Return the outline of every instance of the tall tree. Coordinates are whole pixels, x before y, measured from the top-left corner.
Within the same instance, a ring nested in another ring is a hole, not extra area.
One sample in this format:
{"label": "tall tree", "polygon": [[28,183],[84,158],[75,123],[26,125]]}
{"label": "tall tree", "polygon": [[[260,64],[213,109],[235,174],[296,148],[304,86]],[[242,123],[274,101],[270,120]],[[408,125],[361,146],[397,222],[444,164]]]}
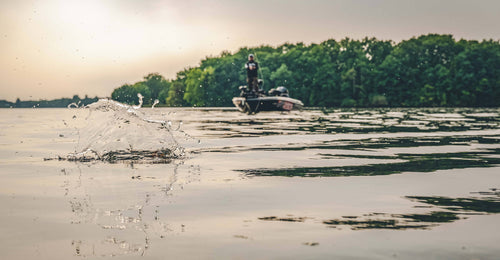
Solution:
{"label": "tall tree", "polygon": [[[168,93],[169,83],[163,76],[158,73],[151,73],[144,77],[144,79],[143,84],[147,86],[148,87],[151,94],[150,100],[151,98],[153,102],[156,98],[157,99],[161,102],[160,103],[164,104],[165,100],[163,97],[163,101],[160,97],[160,93],[164,90],[164,93]],[[151,102],[149,99],[147,103]]]}
{"label": "tall tree", "polygon": [[169,90],[168,95],[168,96],[165,101],[168,106],[183,106],[185,103],[183,98],[184,96],[185,91],[185,87],[181,82],[177,81],[172,84]]}

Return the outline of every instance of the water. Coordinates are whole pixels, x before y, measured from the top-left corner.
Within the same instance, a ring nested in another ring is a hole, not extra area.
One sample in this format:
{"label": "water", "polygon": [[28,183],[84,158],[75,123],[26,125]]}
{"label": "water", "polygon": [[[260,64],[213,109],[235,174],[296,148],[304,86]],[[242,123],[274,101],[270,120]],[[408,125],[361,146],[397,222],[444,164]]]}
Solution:
{"label": "water", "polygon": [[[170,162],[171,159],[179,158],[184,155],[184,148],[176,141],[181,138],[183,131],[172,128],[172,122],[168,120],[155,119],[154,115],[146,114],[140,110],[142,103],[142,95],[138,94],[140,101],[139,106],[128,106],[112,100],[102,99],[95,103],[75,111],[80,115],[87,113],[83,120],[77,120],[68,125],[73,125],[78,137],[77,145],[74,152],[64,158],[74,161],[87,161],[98,160],[110,162],[121,161],[132,161],[150,163]],[[84,127],[80,126],[81,122],[85,122]],[[78,116],[74,115],[73,120]]]}
{"label": "water", "polygon": [[[137,259],[305,259],[497,259],[500,254],[498,224],[500,220],[500,109],[382,109],[360,110],[311,110],[289,113],[260,113],[249,117],[231,108],[216,109],[166,108],[120,108],[108,104],[106,109],[96,104],[90,109],[0,109],[0,242],[0,259],[93,259],[102,258]],[[90,150],[86,160],[67,160]],[[102,159],[109,152],[116,153],[112,160]]]}

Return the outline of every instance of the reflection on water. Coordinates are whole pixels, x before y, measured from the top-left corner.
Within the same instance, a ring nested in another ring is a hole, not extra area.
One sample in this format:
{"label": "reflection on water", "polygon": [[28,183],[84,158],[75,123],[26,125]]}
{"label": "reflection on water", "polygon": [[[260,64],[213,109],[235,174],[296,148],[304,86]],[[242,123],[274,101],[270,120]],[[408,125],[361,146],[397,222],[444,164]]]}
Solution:
{"label": "reflection on water", "polygon": [[201,121],[197,127],[208,135],[223,138],[246,137],[256,137],[266,135],[311,134],[357,133],[362,134],[412,132],[416,133],[443,132],[454,132],[472,130],[498,129],[500,124],[500,118],[498,109],[479,109],[455,108],[445,109],[439,108],[419,109],[404,108],[400,109],[375,109],[371,110],[349,109],[313,110],[307,110],[302,112],[282,113],[265,113],[251,117],[228,118],[223,116],[219,117],[210,117]]}
{"label": "reflection on water", "polygon": [[[304,177],[324,177],[357,176],[366,176],[395,174],[405,172],[431,172],[439,170],[459,169],[481,167],[494,167],[500,164],[500,158],[488,157],[490,155],[499,155],[498,148],[480,152],[441,153],[417,154],[399,154],[396,156],[381,156],[359,155],[321,155],[325,157],[342,157],[359,158],[378,159],[383,162],[376,164],[353,166],[321,167],[303,167],[270,169],[256,169],[240,170],[250,177],[255,176],[280,176],[293,177],[297,176]],[[394,159],[405,160],[402,162],[388,163],[384,163],[382,159]]]}
{"label": "reflection on water", "polygon": [[263,217],[259,218],[259,220],[270,221],[275,221],[292,222],[304,222],[306,218],[304,217],[290,217],[292,216],[280,218],[275,216],[271,216],[269,217]]}
{"label": "reflection on water", "polygon": [[432,211],[432,212],[421,214],[393,214],[373,213],[360,216],[354,216],[347,218],[326,220],[321,222],[331,228],[340,228],[341,226],[345,226],[349,227],[353,230],[374,229],[395,229],[399,230],[410,229],[428,229],[442,223],[447,223],[455,221],[459,219],[458,213],[439,211]]}
{"label": "reflection on water", "polygon": [[407,198],[418,202],[436,206],[440,208],[456,212],[485,213],[500,213],[500,192],[498,192],[496,188],[492,188],[490,192],[480,192],[476,193],[482,197],[458,198],[441,197],[435,196],[431,197],[425,196],[407,196]]}
{"label": "reflection on water", "polygon": [[76,169],[63,169],[62,171],[66,179],[63,186],[73,217],[69,222],[73,225],[81,225],[91,230],[102,229],[98,232],[103,234],[102,238],[92,239],[78,238],[77,234],[71,243],[74,248],[76,256],[87,257],[97,256],[104,257],[110,257],[122,255],[133,255],[144,256],[151,245],[152,241],[165,238],[168,234],[182,232],[185,227],[174,227],[161,217],[163,208],[174,190],[180,190],[187,184],[196,180],[197,168],[189,168],[188,174],[179,181],[178,164],[170,164],[167,168],[162,167],[160,172],[150,171],[139,171],[145,176],[136,174],[136,169],[124,165],[124,169],[128,174],[115,176],[110,183],[103,183],[102,173],[94,173],[84,166],[78,164]]}
{"label": "reflection on water", "polygon": [[[1,114],[0,165],[2,177],[0,201],[6,205],[1,215],[6,222],[29,226],[29,235],[11,228],[22,239],[32,235],[40,247],[54,245],[71,252],[67,255],[46,259],[91,258],[103,257],[196,258],[207,255],[214,258],[285,258],[289,256],[321,258],[335,258],[335,252],[326,250],[333,245],[348,255],[360,247],[367,248],[365,258],[374,256],[373,244],[381,245],[381,250],[392,250],[396,239],[402,249],[414,248],[415,233],[434,244],[446,239],[481,248],[490,240],[482,235],[486,226],[476,223],[484,220],[474,215],[492,215],[495,222],[500,211],[500,195],[497,189],[486,190],[499,180],[495,175],[500,165],[500,109],[441,109],[309,110],[287,113],[261,113],[249,116],[231,109],[151,108],[138,109],[110,103],[102,104],[95,109],[80,108],[67,110],[14,110]],[[30,248],[25,243],[16,249],[2,248],[13,256],[20,256],[15,250]],[[42,236],[46,223],[55,234],[49,238]],[[385,242],[372,235],[379,232],[393,239]],[[30,252],[25,259],[41,259],[39,252]],[[497,253],[495,246],[486,246],[487,255]],[[446,226],[455,233],[441,232],[436,226]],[[433,247],[425,244],[417,255]],[[429,232],[405,232],[425,229]]]}
{"label": "reflection on water", "polygon": [[[104,239],[96,240],[74,239],[75,255],[86,256],[96,255],[111,256],[126,254],[145,255],[153,240],[162,239],[173,233],[184,231],[185,226],[175,228],[165,221],[166,200],[177,180],[178,173],[175,162],[189,163],[188,158],[220,153],[218,168],[243,173],[244,177],[260,178],[277,176],[294,177],[330,177],[375,176],[405,173],[432,172],[443,170],[494,167],[500,166],[500,132],[499,111],[492,109],[400,109],[364,111],[352,110],[315,110],[287,114],[263,113],[253,116],[241,115],[231,110],[207,110],[192,113],[187,110],[167,113],[172,119],[167,125],[164,120],[166,113],[161,110],[152,110],[130,126],[130,121],[137,117],[137,113],[118,115],[118,130],[111,131],[115,139],[126,140],[131,147],[137,147],[138,133],[161,121],[157,129],[145,131],[150,134],[172,132],[172,124],[178,125],[177,130],[183,131],[188,138],[175,138],[169,142],[182,149],[187,139],[194,139],[191,135],[209,143],[214,140],[212,145],[190,145],[189,156],[177,156],[168,150],[147,149],[143,150],[119,149],[98,153],[97,160],[105,162],[120,162],[148,164],[163,163],[165,167],[174,165],[170,178],[145,175],[143,170],[131,175],[129,180],[140,182],[148,179],[154,183],[154,188],[149,187],[140,195],[130,196],[130,203],[119,206],[102,203],[103,199],[89,191],[70,198],[71,209],[75,216],[74,224],[95,224],[107,233]],[[394,213],[383,213],[377,212],[322,219],[312,217],[288,215],[282,216],[274,215],[259,217],[258,221],[264,223],[280,222],[300,225],[304,223],[318,223],[330,229],[366,230],[370,229],[399,230],[431,229],[439,225],[455,222],[474,214],[494,214],[500,210],[498,192],[493,191],[476,193],[476,197],[456,198],[440,196],[405,196],[416,204],[417,213],[411,210]],[[243,154],[266,152],[272,159],[273,153],[300,153],[303,158],[296,160],[288,167],[278,166],[262,161],[250,167],[227,163],[223,157],[227,154]],[[247,235],[237,234],[232,238],[242,240],[255,240]],[[262,142],[242,141],[248,137],[260,137]],[[292,137],[284,141],[272,138],[279,135]],[[317,246],[319,242],[303,242],[302,245]],[[96,161],[80,157],[77,162]],[[85,140],[95,140],[95,136],[83,136]],[[198,169],[199,175],[201,165],[190,165]],[[77,191],[79,186],[75,186],[69,193]],[[116,196],[122,199],[127,195],[120,194]],[[352,163],[343,163],[347,159]]]}
{"label": "reflection on water", "polygon": [[[428,229],[441,224],[454,222],[460,219],[466,218],[470,215],[495,214],[500,213],[500,194],[495,187],[491,191],[485,192],[473,192],[481,196],[477,197],[459,198],[440,197],[438,196],[407,196],[406,198],[419,203],[425,204],[425,206],[420,205],[414,207],[419,208],[429,208],[431,212],[407,214],[368,213],[361,216],[346,216],[336,219],[322,220],[321,223],[331,228],[340,229],[347,227],[353,230],[378,229],[392,229],[396,230],[417,229]],[[314,219],[305,217],[282,217],[271,216],[269,217],[260,217],[259,220],[264,221],[303,222],[307,219]]]}

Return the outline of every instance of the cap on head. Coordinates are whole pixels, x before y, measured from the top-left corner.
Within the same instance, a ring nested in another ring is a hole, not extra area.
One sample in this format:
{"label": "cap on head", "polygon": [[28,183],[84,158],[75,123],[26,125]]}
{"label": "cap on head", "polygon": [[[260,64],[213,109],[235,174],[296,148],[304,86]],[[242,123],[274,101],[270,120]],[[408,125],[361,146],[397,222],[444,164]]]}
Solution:
{"label": "cap on head", "polygon": [[250,58],[254,58],[254,55],[253,54],[249,54],[248,58],[249,57]]}

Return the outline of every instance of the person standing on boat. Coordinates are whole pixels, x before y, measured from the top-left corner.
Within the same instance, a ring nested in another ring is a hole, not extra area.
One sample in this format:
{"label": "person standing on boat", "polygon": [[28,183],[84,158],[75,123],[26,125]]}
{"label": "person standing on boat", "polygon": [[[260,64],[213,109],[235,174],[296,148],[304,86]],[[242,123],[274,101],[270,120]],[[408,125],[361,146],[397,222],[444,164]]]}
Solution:
{"label": "person standing on boat", "polygon": [[248,61],[245,65],[245,67],[247,71],[247,79],[248,87],[250,91],[258,92],[259,89],[258,84],[258,63],[254,60],[254,56],[255,55],[251,54],[248,57]]}

